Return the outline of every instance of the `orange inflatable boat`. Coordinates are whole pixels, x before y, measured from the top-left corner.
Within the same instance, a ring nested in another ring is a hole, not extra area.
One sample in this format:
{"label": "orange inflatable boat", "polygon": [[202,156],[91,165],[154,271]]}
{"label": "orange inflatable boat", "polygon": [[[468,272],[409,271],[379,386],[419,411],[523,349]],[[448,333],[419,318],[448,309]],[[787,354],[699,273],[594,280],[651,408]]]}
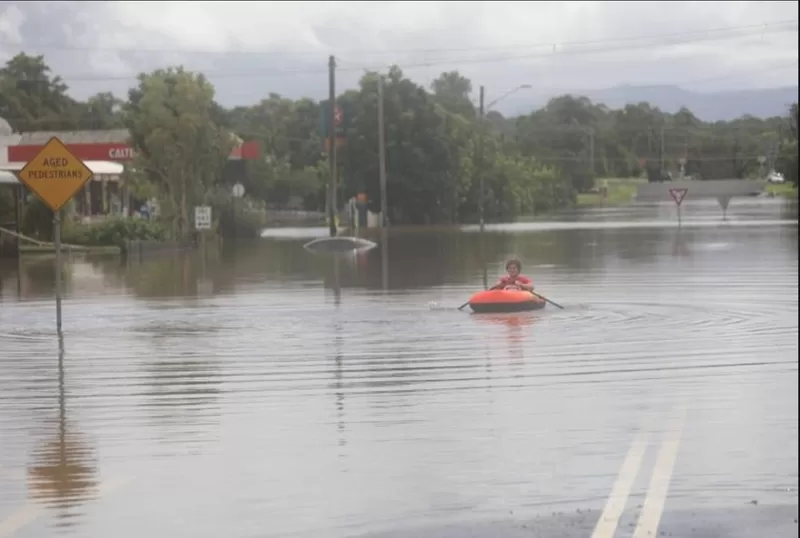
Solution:
{"label": "orange inflatable boat", "polygon": [[468,303],[473,312],[478,313],[515,312],[528,311],[541,309],[545,307],[546,303],[543,299],[526,291],[518,290],[485,290],[476,293],[471,297]]}

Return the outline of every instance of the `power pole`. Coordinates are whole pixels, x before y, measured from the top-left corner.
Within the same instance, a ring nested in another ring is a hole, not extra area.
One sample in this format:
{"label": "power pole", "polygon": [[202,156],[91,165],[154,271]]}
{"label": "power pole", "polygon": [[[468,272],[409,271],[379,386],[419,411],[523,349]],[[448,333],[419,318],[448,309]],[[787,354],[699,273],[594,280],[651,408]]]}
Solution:
{"label": "power pole", "polygon": [[328,129],[326,134],[329,144],[329,163],[331,176],[329,189],[328,204],[328,209],[329,231],[331,237],[337,236],[336,215],[336,205],[337,199],[336,192],[337,186],[336,131],[336,114],[335,91],[335,72],[336,64],[334,56],[330,55],[328,64],[329,72]]}
{"label": "power pole", "polygon": [[483,234],[484,230],[484,185],[483,162],[484,136],[484,86],[480,86],[479,97],[479,128],[478,151],[477,150],[478,161],[476,164],[476,171],[479,177],[479,213],[480,233]]}
{"label": "power pole", "polygon": [[388,209],[387,198],[386,173],[385,154],[385,138],[384,115],[383,80],[382,75],[379,75],[378,82],[378,132],[379,154],[379,174],[381,198],[381,227],[387,227],[387,213]]}
{"label": "power pole", "polygon": [[660,129],[660,139],[659,162],[659,181],[663,181],[665,174],[664,165],[665,143],[665,132],[663,124]]}

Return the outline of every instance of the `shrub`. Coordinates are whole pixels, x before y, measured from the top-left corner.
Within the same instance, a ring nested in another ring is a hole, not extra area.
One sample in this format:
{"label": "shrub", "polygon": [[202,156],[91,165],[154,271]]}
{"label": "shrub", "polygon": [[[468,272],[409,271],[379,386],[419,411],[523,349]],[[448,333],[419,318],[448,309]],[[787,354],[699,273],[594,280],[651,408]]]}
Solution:
{"label": "shrub", "polygon": [[150,221],[142,219],[114,217],[98,222],[89,224],[75,223],[69,225],[62,231],[62,242],[70,244],[93,246],[123,246],[127,240],[164,240],[167,236],[165,227],[159,221]]}

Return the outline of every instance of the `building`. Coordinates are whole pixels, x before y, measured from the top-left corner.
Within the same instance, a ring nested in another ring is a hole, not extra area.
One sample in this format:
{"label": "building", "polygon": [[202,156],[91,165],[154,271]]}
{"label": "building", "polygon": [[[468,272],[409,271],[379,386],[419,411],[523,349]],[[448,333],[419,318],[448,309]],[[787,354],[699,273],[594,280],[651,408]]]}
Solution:
{"label": "building", "polygon": [[[87,162],[128,164],[134,159],[134,149],[128,144],[129,134],[126,129],[117,129],[94,131],[50,131],[19,133],[13,133],[7,122],[0,117],[0,169],[16,170],[33,158],[52,137],[58,137],[70,150],[75,156]],[[102,167],[98,165],[97,170],[109,171],[109,173],[96,173],[81,193],[75,196],[77,214],[88,217],[98,215],[121,214],[130,214],[131,210],[128,196],[119,173],[115,173],[119,167],[108,166]],[[259,159],[259,142],[246,142],[237,137],[237,145],[232,151],[224,173],[233,184],[244,172],[243,161]]]}

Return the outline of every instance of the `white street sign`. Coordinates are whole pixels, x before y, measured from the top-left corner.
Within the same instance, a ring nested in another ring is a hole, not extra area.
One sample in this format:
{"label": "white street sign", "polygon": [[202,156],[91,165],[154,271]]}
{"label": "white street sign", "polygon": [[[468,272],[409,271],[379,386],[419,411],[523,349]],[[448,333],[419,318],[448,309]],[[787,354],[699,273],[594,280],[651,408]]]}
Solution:
{"label": "white street sign", "polygon": [[212,221],[212,214],[210,206],[196,206],[195,209],[195,230],[206,230],[211,229]]}

